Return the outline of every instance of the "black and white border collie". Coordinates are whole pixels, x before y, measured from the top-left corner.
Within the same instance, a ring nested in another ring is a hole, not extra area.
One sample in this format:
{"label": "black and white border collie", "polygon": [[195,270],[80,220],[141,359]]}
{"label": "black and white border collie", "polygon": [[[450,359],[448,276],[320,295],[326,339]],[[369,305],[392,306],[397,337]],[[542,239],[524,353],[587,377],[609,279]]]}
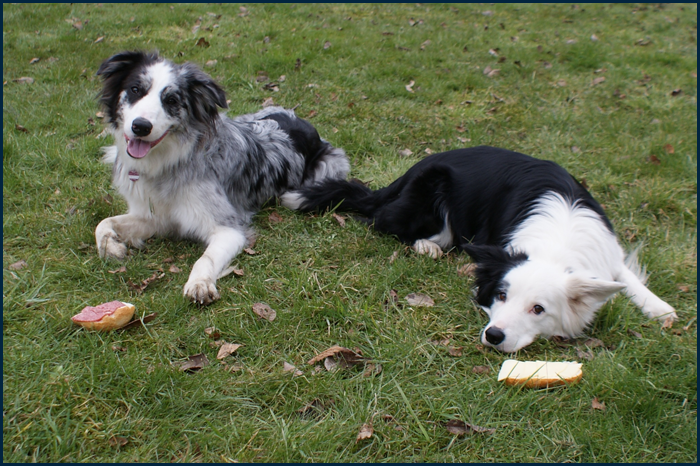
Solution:
{"label": "black and white border collie", "polygon": [[602,208],[579,182],[557,164],[503,149],[482,146],[445,152],[426,157],[387,187],[374,191],[355,181],[331,180],[281,196],[283,205],[301,211],[332,209],[360,214],[379,231],[393,235],[419,252],[438,257],[444,249],[455,248],[466,251],[476,262],[476,301],[491,318],[481,337],[483,343],[505,352],[514,352],[530,344],[539,336],[577,337],[592,321],[598,309],[617,292],[622,291],[650,318],[677,318],[673,308],[646,288],[644,275],[632,253],[627,259]]}
{"label": "black and white border collie", "polygon": [[350,168],[345,152],[322,139],[311,124],[280,107],[269,107],[259,112],[231,119],[219,113],[218,108],[228,108],[225,93],[213,79],[192,63],[176,64],[153,53],[136,52],[119,53],[104,61],[96,73],[104,79],[100,100],[105,111],[116,145],[104,148],[106,162],[113,163],[113,184],[128,203],[128,213],[105,219],[97,226],[95,234],[100,258],[124,259],[128,244],[139,248],[147,238],[156,235],[189,238],[206,244],[205,253],[195,263],[184,289],[184,295],[196,303],[207,304],[219,298],[215,282],[231,261],[245,246],[252,236],[251,219],[265,201],[289,190],[311,185],[322,180],[345,178]]}

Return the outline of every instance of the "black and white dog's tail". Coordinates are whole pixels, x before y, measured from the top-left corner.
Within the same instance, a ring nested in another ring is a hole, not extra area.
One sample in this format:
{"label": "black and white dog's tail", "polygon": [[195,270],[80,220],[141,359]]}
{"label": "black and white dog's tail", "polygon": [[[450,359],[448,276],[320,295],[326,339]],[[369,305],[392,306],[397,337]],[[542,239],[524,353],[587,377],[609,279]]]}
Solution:
{"label": "black and white dog's tail", "polygon": [[391,186],[374,191],[357,180],[327,180],[313,186],[305,187],[296,191],[285,193],[281,198],[282,203],[285,207],[303,212],[331,210],[337,207],[337,212],[349,212],[359,214],[369,219],[374,218],[376,210],[385,204],[391,197],[393,191],[400,191]]}

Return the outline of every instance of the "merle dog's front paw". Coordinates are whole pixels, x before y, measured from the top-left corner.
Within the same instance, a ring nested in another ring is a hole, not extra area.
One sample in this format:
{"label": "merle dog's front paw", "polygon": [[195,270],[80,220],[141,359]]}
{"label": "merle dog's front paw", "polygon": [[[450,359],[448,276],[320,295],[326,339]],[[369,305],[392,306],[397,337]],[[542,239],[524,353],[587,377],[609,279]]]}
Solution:
{"label": "merle dog's front paw", "polygon": [[220,298],[220,296],[216,288],[214,281],[200,278],[190,278],[184,288],[184,295],[196,304],[207,305]]}

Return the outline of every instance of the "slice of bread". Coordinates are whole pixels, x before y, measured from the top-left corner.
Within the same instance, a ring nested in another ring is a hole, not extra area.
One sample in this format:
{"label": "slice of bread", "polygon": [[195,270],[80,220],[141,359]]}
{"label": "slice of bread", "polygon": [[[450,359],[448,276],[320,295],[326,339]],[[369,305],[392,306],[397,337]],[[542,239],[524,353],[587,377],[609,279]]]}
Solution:
{"label": "slice of bread", "polygon": [[511,359],[504,361],[498,375],[498,381],[503,381],[508,385],[518,385],[523,384],[527,387],[534,388],[539,388],[574,383],[579,381],[582,377],[582,364],[574,362],[519,361]]}
{"label": "slice of bread", "polygon": [[87,306],[78,314],[71,318],[73,322],[89,330],[101,330],[106,331],[118,329],[126,325],[131,319],[135,312],[135,305],[118,301],[112,301],[95,307]]}

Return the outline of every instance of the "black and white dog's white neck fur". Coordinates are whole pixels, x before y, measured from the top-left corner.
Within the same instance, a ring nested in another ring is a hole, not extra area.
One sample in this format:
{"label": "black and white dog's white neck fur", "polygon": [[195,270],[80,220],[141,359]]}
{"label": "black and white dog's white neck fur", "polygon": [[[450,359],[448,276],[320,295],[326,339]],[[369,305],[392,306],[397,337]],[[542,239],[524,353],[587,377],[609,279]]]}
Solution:
{"label": "black and white dog's white neck fur", "polygon": [[232,119],[219,113],[219,108],[227,108],[226,95],[220,86],[209,76],[192,63],[176,64],[162,58],[156,53],[122,52],[104,61],[96,73],[104,78],[100,101],[106,112],[115,145],[104,148],[106,162],[113,163],[113,184],[128,203],[128,213],[103,220],[96,228],[96,239],[100,257],[121,259],[126,256],[128,244],[140,248],[144,240],[154,235],[168,235],[193,239],[207,244],[204,255],[195,263],[183,293],[196,303],[207,304],[219,297],[215,284],[218,277],[251,238],[250,221],[264,201],[290,190],[312,185],[325,179],[344,179],[351,168],[344,151],[321,139],[313,126],[290,110],[274,107]]}
{"label": "black and white dog's white neck fur", "polygon": [[618,291],[623,291],[650,318],[677,318],[674,309],[646,288],[644,275],[632,253],[627,259],[602,208],[580,183],[557,164],[510,151],[491,147],[475,147],[432,155],[417,163],[388,187],[374,191],[359,183],[332,179],[282,196],[282,203],[290,208],[305,211],[330,208],[359,213],[377,230],[394,235],[418,251],[436,257],[442,255],[442,250],[454,247],[465,251],[476,260],[476,300],[491,320],[482,334],[482,342],[503,351],[514,352],[533,342],[539,336],[577,337],[592,321],[598,309]]}

